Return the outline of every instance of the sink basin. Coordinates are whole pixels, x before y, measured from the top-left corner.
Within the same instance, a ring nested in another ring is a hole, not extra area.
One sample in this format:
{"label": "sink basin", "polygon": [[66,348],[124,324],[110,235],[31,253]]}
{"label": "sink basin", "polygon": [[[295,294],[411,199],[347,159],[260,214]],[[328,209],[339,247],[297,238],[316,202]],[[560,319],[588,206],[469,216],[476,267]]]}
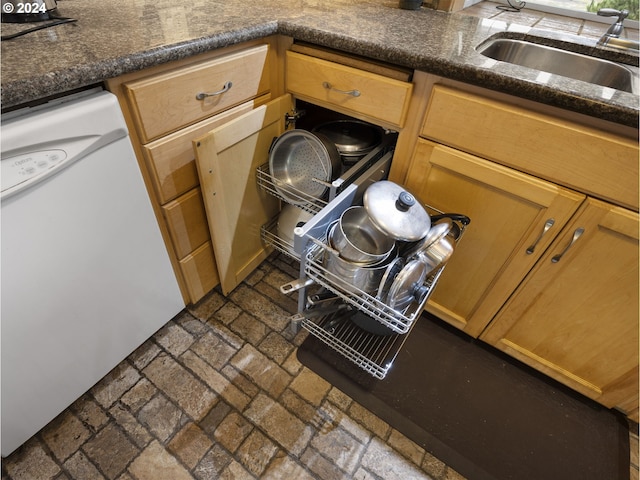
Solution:
{"label": "sink basin", "polygon": [[475,49],[483,55],[496,60],[510,63],[607,87],[631,93],[637,93],[637,68],[603,59],[522,40],[506,38],[488,39]]}

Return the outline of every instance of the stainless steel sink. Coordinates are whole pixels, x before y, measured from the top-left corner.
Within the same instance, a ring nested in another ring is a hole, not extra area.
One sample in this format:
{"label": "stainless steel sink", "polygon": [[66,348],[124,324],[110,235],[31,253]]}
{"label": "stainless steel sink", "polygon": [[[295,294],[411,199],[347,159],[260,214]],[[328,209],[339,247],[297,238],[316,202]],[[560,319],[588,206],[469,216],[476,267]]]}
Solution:
{"label": "stainless steel sink", "polygon": [[638,94],[638,68],[587,55],[517,39],[504,38],[488,39],[475,49],[483,55],[497,60],[514,64],[603,86],[631,93]]}

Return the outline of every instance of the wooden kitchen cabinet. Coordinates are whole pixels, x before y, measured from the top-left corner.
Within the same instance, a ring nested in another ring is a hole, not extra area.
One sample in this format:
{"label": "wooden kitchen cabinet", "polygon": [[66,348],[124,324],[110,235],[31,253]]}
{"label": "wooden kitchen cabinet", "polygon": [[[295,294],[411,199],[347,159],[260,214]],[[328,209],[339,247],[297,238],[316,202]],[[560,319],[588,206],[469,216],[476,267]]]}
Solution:
{"label": "wooden kitchen cabinet", "polygon": [[198,187],[192,189],[177,199],[169,202],[162,206],[164,214],[178,258],[182,259],[198,247],[209,240],[209,235],[201,191],[202,190]]}
{"label": "wooden kitchen cabinet", "polygon": [[629,138],[547,114],[539,113],[523,107],[444,85],[434,85],[420,136],[545,179],[557,184],[636,210],[639,206],[639,153],[637,137]]}
{"label": "wooden kitchen cabinet", "polygon": [[[488,92],[435,78],[422,83],[426,96],[422,123],[409,126],[418,140],[403,139],[402,151],[413,151],[409,165],[399,169],[406,185],[424,201],[440,209],[467,214],[472,220],[430,299],[427,309],[441,318],[608,407],[615,407],[638,421],[638,248],[638,132],[611,126],[538,106],[493,92]],[[566,249],[578,228],[585,229],[570,248]],[[557,255],[566,250],[559,261],[552,261]]]}
{"label": "wooden kitchen cabinet", "polygon": [[[420,139],[417,144],[406,185],[421,201],[441,210],[465,214],[472,220],[429,301],[428,310],[474,337],[479,335],[508,298],[581,203],[585,196],[542,180],[439,144]],[[538,240],[548,219],[554,219],[554,225]],[[532,253],[526,253],[530,245],[536,245]]]}
{"label": "wooden kitchen cabinet", "polygon": [[270,71],[263,67],[268,64],[269,44],[261,44],[164,73],[128,82],[123,86],[142,142],[146,143],[161,136],[225,110],[231,107],[268,93],[270,89]]}
{"label": "wooden kitchen cabinet", "polygon": [[[480,337],[487,342],[608,407],[618,407],[637,420],[638,394],[638,314],[639,218],[637,213],[590,198],[567,225]],[[572,239],[578,228],[584,232],[572,243]]]}
{"label": "wooden kitchen cabinet", "polygon": [[286,60],[286,89],[300,99],[349,115],[392,129],[398,129],[404,126],[413,87],[412,83],[339,63],[288,50]]}
{"label": "wooden kitchen cabinet", "polygon": [[201,181],[209,227],[219,271],[222,292],[226,295],[232,290],[263,261],[271,250],[264,244],[260,236],[260,227],[276,216],[280,209],[280,201],[259,187],[256,177],[256,168],[268,162],[269,149],[274,139],[285,132],[285,114],[292,109],[292,98],[288,95],[284,95],[194,140],[197,167]]}
{"label": "wooden kitchen cabinet", "polygon": [[[206,215],[192,144],[192,140],[268,102],[273,95],[278,96],[283,89],[277,50],[281,48],[276,37],[226,48],[184,60],[162,65],[107,81],[108,88],[118,96],[149,193],[185,303],[195,303],[219,283],[218,267]],[[214,95],[197,98],[200,92]]]}
{"label": "wooden kitchen cabinet", "polygon": [[[358,61],[359,68],[339,63],[340,59],[349,64],[355,60],[334,53],[331,57],[339,61],[331,61],[287,50],[285,69],[286,88],[290,94],[283,95],[209,132],[193,141],[208,222],[219,273],[222,292],[226,294],[232,290],[264,260],[271,250],[261,239],[260,228],[276,216],[280,210],[280,201],[262,189],[257,182],[256,169],[269,161],[269,149],[274,139],[293,126],[286,124],[285,115],[295,110],[294,98],[307,101],[315,105],[362,120],[396,127],[403,124],[412,87],[411,82],[367,70],[366,62]],[[359,91],[358,96],[321,86],[325,80],[337,87]],[[388,109],[379,101],[384,97],[394,106]],[[379,65],[371,66],[371,70],[384,71],[392,70]],[[394,69],[393,73],[408,78],[408,74]]]}

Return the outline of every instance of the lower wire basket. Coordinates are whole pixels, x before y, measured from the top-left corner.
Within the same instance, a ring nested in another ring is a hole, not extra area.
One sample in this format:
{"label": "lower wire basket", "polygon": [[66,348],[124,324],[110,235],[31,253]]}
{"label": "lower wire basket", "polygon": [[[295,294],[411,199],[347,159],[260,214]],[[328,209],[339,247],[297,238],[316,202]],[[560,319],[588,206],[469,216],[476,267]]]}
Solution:
{"label": "lower wire basket", "polygon": [[[366,316],[363,312],[350,309],[345,311],[340,311],[324,317],[311,319],[304,317],[304,314],[298,314],[301,326],[353,363],[374,377],[380,379],[384,379],[407,337],[407,334],[398,334],[388,329],[374,319]],[[361,328],[362,322],[372,322],[370,328],[378,329],[385,334],[374,333]]]}

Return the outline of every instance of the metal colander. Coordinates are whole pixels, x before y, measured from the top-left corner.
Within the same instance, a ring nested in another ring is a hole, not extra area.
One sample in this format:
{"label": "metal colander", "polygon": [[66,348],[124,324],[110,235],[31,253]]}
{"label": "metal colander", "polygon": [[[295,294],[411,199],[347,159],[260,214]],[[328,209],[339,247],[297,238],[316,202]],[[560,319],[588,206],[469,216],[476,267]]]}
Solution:
{"label": "metal colander", "polygon": [[308,197],[321,198],[327,190],[326,182],[331,182],[339,173],[341,161],[339,153],[335,145],[322,134],[314,134],[305,130],[295,129],[286,132],[278,137],[271,150],[269,158],[269,165],[270,173],[274,180],[275,187],[280,195],[290,203],[297,204],[304,203]]}

